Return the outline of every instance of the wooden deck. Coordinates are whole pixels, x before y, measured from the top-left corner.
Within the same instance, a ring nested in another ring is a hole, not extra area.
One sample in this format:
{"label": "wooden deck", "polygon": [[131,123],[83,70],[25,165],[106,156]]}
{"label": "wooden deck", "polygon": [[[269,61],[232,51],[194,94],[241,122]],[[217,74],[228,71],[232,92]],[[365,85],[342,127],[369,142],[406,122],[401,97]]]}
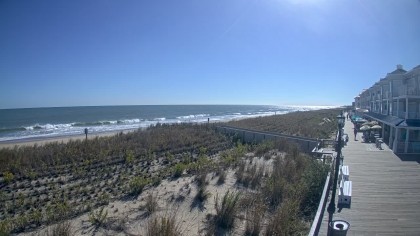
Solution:
{"label": "wooden deck", "polygon": [[[342,150],[344,158],[344,164],[349,166],[349,178],[352,182],[352,196],[350,208],[337,209],[333,217],[334,220],[340,219],[345,220],[350,223],[350,228],[347,235],[420,235],[420,157],[412,155],[410,158],[398,157],[383,143],[384,150],[377,149],[374,144],[362,143],[361,133],[358,133],[357,141],[354,141],[353,130],[353,126],[350,121],[346,121],[345,128],[345,133],[349,134],[349,142]],[[328,227],[328,211],[325,209],[319,235],[327,235]],[[329,199],[326,206],[328,207]]]}

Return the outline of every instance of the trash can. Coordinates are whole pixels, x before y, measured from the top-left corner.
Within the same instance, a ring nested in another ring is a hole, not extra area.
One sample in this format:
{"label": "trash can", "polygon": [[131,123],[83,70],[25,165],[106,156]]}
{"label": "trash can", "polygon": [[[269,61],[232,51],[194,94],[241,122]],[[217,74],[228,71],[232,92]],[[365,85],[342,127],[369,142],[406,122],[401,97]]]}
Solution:
{"label": "trash can", "polygon": [[341,220],[335,220],[329,223],[329,236],[346,236],[348,230],[350,226],[350,225],[347,221]]}

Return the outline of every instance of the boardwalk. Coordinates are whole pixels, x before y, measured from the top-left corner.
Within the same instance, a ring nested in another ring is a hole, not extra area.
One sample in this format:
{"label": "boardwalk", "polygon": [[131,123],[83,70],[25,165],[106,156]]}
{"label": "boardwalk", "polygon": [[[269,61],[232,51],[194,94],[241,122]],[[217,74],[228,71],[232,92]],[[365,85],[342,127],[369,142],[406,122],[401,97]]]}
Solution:
{"label": "boardwalk", "polygon": [[[349,166],[350,174],[350,179],[353,185],[352,190],[352,203],[350,209],[344,208],[334,214],[334,219],[342,219],[348,221],[351,225],[347,235],[420,235],[420,157],[411,156],[410,158],[406,158],[398,157],[384,145],[384,150],[379,150],[372,144],[361,143],[361,133],[358,134],[358,141],[354,141],[354,138],[352,130],[353,126],[351,122],[346,121],[345,128],[345,132],[349,134],[350,138],[348,145],[343,148],[344,164]],[[328,225],[328,214],[326,210],[325,211],[319,235],[327,235]]]}

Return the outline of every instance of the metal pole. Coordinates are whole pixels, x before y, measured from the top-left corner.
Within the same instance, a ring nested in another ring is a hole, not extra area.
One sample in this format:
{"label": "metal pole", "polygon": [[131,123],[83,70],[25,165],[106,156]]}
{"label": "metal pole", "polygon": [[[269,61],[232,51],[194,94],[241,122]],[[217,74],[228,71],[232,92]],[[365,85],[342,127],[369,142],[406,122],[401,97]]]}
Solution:
{"label": "metal pole", "polygon": [[335,167],[334,180],[332,188],[332,193],[331,200],[327,209],[327,210],[329,213],[329,224],[332,220],[332,216],[336,209],[335,204],[336,191],[338,178],[339,169],[341,154],[342,143],[341,138],[342,134],[341,131],[342,129],[340,125],[339,126],[338,137],[337,152],[337,156],[335,159]]}

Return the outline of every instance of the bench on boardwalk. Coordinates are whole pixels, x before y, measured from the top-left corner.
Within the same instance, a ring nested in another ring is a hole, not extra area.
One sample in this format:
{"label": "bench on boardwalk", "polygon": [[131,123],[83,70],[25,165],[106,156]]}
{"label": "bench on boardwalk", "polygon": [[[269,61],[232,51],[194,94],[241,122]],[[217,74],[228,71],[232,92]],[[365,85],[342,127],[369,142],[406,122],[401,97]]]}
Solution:
{"label": "bench on boardwalk", "polygon": [[346,205],[350,206],[351,202],[352,190],[352,181],[342,181],[340,184],[340,189],[339,193],[338,204],[342,205]]}
{"label": "bench on boardwalk", "polygon": [[340,182],[341,180],[348,181],[349,181],[349,167],[346,165],[342,165],[339,171],[341,172],[339,172],[340,174]]}

